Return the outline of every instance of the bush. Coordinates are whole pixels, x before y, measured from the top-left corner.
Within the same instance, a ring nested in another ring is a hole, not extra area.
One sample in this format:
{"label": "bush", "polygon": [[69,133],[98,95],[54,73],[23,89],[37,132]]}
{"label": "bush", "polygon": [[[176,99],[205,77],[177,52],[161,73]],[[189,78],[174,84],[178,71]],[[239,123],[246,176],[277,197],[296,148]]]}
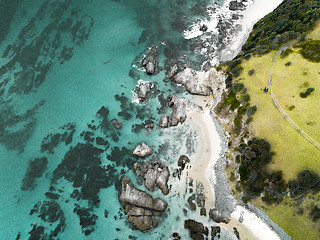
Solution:
{"label": "bush", "polygon": [[236,78],[240,76],[240,69],[237,67],[235,67],[231,69],[231,71],[232,75]]}
{"label": "bush", "polygon": [[247,116],[250,117],[257,111],[257,107],[255,106],[251,107],[248,111]]}
{"label": "bush", "polygon": [[295,108],[295,105],[290,105],[292,106],[289,106],[288,110],[291,111]]}
{"label": "bush", "polygon": [[248,117],[246,121],[246,124],[248,124],[254,119],[252,117]]}
{"label": "bush", "polygon": [[254,71],[256,70],[253,69],[249,70],[248,74],[251,75],[252,75],[256,72]]}
{"label": "bush", "polygon": [[313,88],[309,88],[305,91],[307,92],[304,92],[300,93],[300,97],[303,98],[305,98],[313,92],[316,90]]}
{"label": "bush", "polygon": [[301,48],[299,52],[304,58],[310,61],[315,62],[320,62],[320,40],[310,40],[306,42],[298,45]]}
{"label": "bush", "polygon": [[245,102],[249,102],[250,100],[250,95],[248,94],[246,94],[242,96],[242,100]]}
{"label": "bush", "polygon": [[281,52],[281,53],[280,57],[283,58],[287,57],[289,54],[293,52],[293,50],[289,49],[284,50],[286,51]]}
{"label": "bush", "polygon": [[234,91],[237,92],[241,91],[244,87],[244,84],[242,83],[235,83],[233,86]]}
{"label": "bush", "polygon": [[240,106],[240,102],[237,99],[236,94],[232,91],[230,91],[227,97],[227,98],[224,99],[224,103],[227,105],[229,105],[231,110],[233,110],[239,107]]}

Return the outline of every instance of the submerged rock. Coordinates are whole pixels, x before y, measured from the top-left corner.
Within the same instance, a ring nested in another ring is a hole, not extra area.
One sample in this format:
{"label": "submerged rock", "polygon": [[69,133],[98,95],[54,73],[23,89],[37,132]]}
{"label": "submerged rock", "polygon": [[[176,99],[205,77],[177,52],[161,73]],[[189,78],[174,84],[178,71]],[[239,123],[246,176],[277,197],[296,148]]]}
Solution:
{"label": "submerged rock", "polygon": [[141,231],[147,231],[154,227],[157,227],[158,221],[152,217],[159,217],[167,208],[167,203],[162,199],[158,198],[154,199],[148,194],[133,187],[129,178],[124,176],[122,180],[122,191],[120,197],[120,201],[124,206],[125,211],[128,216],[128,220],[138,229]]}
{"label": "submerged rock", "polygon": [[147,74],[154,75],[158,73],[159,71],[158,53],[157,48],[156,46],[152,46],[149,53],[147,55],[142,61],[142,65],[145,69],[147,73]]}
{"label": "submerged rock", "polygon": [[136,147],[133,152],[133,155],[139,157],[145,157],[151,155],[153,151],[151,147],[150,147],[144,143],[139,143]]}
{"label": "submerged rock", "polygon": [[171,122],[171,126],[177,126],[179,122],[182,123],[186,120],[187,116],[187,112],[194,111],[198,111],[196,112],[202,111],[202,107],[195,104],[186,99],[180,98],[179,98],[176,96],[171,94],[168,98],[169,102],[168,106],[172,108]]}
{"label": "submerged rock", "polygon": [[160,120],[159,125],[160,127],[165,128],[169,127],[169,117],[167,116],[162,116]]}

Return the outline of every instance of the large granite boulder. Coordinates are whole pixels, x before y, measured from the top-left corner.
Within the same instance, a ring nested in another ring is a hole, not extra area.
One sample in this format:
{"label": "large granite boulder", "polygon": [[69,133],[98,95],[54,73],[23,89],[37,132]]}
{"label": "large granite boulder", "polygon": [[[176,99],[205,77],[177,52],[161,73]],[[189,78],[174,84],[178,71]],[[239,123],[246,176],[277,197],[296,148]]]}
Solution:
{"label": "large granite boulder", "polygon": [[211,209],[209,212],[209,218],[218,223],[229,223],[231,219],[230,213],[229,213],[226,211],[220,211],[216,209]]}
{"label": "large granite boulder", "polygon": [[214,89],[215,91],[220,86],[222,81],[224,81],[224,77],[222,73],[217,71],[215,68],[211,68],[209,71],[205,72],[198,72],[193,70],[189,68],[187,68],[177,74],[173,77],[172,76],[172,81],[173,81],[186,87],[186,89],[189,93],[194,94],[208,96],[212,94]]}
{"label": "large granite boulder", "polygon": [[159,71],[158,53],[157,48],[156,46],[152,46],[149,53],[147,55],[142,61],[142,65],[145,69],[147,73],[147,74],[154,75],[158,73]]}
{"label": "large granite boulder", "polygon": [[148,144],[143,143],[139,143],[136,147],[133,152],[133,156],[140,157],[145,157],[151,155],[153,151],[152,148],[147,145]]}
{"label": "large granite boulder", "polygon": [[187,116],[187,112],[198,112],[202,111],[202,107],[195,104],[186,99],[180,98],[176,96],[171,94],[170,96],[169,94],[168,101],[169,101],[168,106],[172,108],[171,122],[171,126],[176,126],[180,123],[178,122],[182,123],[186,120]]}
{"label": "large granite boulder", "polygon": [[138,87],[137,92],[139,100],[143,102],[148,100],[150,93],[152,85],[150,82],[145,82],[141,84]]}
{"label": "large granite boulder", "polygon": [[140,164],[135,162],[134,167],[135,173],[139,176],[140,176],[144,177],[145,181],[145,187],[150,191],[154,191],[155,187],[159,187],[164,195],[167,195],[169,192],[168,184],[167,183],[170,175],[169,170],[167,166],[164,166],[159,163],[155,163],[151,162],[152,163],[144,163]]}
{"label": "large granite boulder", "polygon": [[154,217],[159,217],[167,208],[167,203],[162,199],[158,198],[154,199],[148,194],[133,187],[129,178],[124,176],[122,180],[122,189],[121,194],[119,199],[123,206],[128,217],[128,221],[134,225],[138,229],[141,231],[147,231],[157,226],[158,222]]}

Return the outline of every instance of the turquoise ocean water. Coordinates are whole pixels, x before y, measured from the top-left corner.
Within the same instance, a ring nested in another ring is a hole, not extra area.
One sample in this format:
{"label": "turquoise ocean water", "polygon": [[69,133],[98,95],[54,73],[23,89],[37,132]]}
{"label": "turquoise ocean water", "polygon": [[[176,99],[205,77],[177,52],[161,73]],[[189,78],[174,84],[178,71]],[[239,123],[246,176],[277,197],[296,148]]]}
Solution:
{"label": "turquoise ocean water", "polygon": [[[223,1],[195,0],[96,0],[92,1],[70,0],[0,0],[0,6],[0,161],[0,239],[169,239],[173,232],[179,232],[183,239],[188,239],[188,234],[183,228],[184,219],[191,217],[202,218],[191,212],[185,213],[186,199],[184,195],[174,191],[165,197],[156,192],[152,196],[159,196],[169,202],[168,211],[158,227],[147,233],[141,233],[131,227],[118,200],[121,176],[126,175],[131,177],[134,186],[145,191],[145,187],[138,184],[132,170],[133,163],[138,160],[130,155],[137,143],[143,141],[154,148],[155,154],[147,159],[158,158],[173,169],[177,167],[177,160],[181,154],[193,155],[198,145],[196,131],[189,125],[164,130],[157,127],[160,117],[171,112],[166,106],[166,99],[170,92],[188,98],[185,90],[165,80],[165,70],[175,62],[181,67],[188,66],[198,70],[209,57],[197,50],[202,42],[200,38],[185,41],[183,31],[206,12],[209,5],[214,9],[222,5]],[[159,47],[160,66],[165,69],[155,76],[149,76],[141,69],[140,62],[153,44]],[[154,82],[150,99],[144,104],[136,104],[134,91],[139,80]],[[233,239],[232,234],[225,231],[221,238]],[[144,126],[151,123],[156,126],[148,132]],[[114,126],[116,121],[121,122],[121,129]],[[211,36],[212,39],[219,40],[219,36]]]}

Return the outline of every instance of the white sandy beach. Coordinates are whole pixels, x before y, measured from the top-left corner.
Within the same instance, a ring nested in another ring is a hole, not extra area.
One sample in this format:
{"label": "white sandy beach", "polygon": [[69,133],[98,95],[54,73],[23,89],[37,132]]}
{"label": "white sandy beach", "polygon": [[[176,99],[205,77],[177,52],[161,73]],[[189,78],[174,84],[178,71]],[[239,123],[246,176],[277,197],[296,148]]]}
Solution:
{"label": "white sandy beach", "polygon": [[[218,184],[215,180],[214,172],[211,170],[220,156],[222,150],[221,143],[222,140],[217,131],[210,112],[213,102],[212,97],[195,97],[194,102],[203,107],[203,112],[197,112],[189,113],[186,121],[196,125],[199,131],[199,137],[201,144],[197,154],[195,154],[191,160],[192,165],[184,173],[185,177],[190,177],[195,180],[199,181],[203,184],[206,197],[206,209],[214,208],[215,199],[213,185]],[[240,233],[241,239],[260,240],[278,240],[280,238],[268,225],[252,212],[242,206],[238,205],[235,210],[231,215],[231,221],[227,224],[218,224],[221,226],[230,229],[232,232],[235,226]]]}

